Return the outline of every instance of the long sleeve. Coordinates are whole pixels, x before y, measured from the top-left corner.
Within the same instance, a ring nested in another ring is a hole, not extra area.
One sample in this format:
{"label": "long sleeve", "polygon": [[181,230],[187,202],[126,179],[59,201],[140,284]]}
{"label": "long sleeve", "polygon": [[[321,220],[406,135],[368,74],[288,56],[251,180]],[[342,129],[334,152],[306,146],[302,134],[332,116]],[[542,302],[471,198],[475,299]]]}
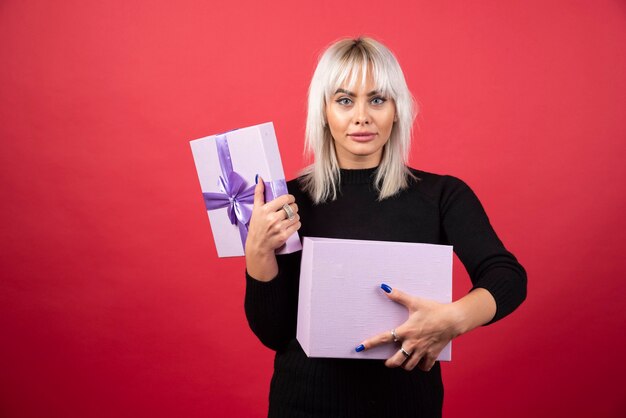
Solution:
{"label": "long sleeve", "polygon": [[301,251],[291,254],[277,255],[279,273],[274,279],[268,282],[262,282],[255,279],[246,272],[246,291],[244,305],[246,315],[250,328],[264,345],[273,350],[278,351],[284,348],[296,335],[296,329],[298,286],[300,269]]}
{"label": "long sleeve", "polygon": [[448,242],[454,247],[454,251],[458,255],[468,272],[474,288],[483,288],[489,291],[495,299],[497,307],[496,314],[490,323],[497,321],[514,311],[526,298],[527,275],[524,269],[514,256],[504,246],[493,229],[482,205],[472,190],[463,182],[457,178],[446,176],[447,186],[442,190],[441,207],[443,230]]}
{"label": "long sleeve", "polygon": [[[302,222],[299,236],[440,244],[451,244],[468,270],[474,287],[486,288],[494,297],[498,306],[494,321],[513,311],[526,297],[526,274],[513,255],[506,250],[491,226],[482,206],[469,187],[456,178],[413,170],[417,179],[410,181],[409,187],[392,197],[380,201],[374,182],[376,168],[341,171],[341,187],[337,199],[316,205],[298,186],[296,181],[288,182],[290,192],[295,196]],[[247,276],[245,310],[251,329],[265,345],[276,351],[270,398],[270,416],[288,417],[305,416],[440,416],[443,399],[443,389],[439,363],[428,374],[416,368],[410,372],[397,368],[387,368],[382,361],[359,361],[351,359],[308,358],[295,338],[301,252],[278,257],[279,273],[272,281],[264,283]]]}

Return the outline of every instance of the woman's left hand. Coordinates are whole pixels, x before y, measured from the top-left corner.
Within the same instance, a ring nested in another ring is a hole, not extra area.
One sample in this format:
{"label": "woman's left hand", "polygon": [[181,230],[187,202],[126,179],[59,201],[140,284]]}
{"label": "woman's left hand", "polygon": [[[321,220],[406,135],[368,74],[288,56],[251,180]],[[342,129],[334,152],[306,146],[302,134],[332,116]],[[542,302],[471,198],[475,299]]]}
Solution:
{"label": "woman's left hand", "polygon": [[[409,314],[408,320],[394,329],[397,337],[398,351],[385,362],[386,367],[402,367],[407,370],[412,370],[417,366],[424,371],[430,371],[442,349],[454,338],[460,334],[458,330],[459,318],[460,313],[453,303],[441,303],[412,296],[397,289],[392,289],[386,285],[381,285],[390,299],[405,306],[408,310]],[[381,344],[394,343],[394,337],[390,329],[362,342],[365,351]],[[408,353],[409,357],[401,351],[400,347]]]}

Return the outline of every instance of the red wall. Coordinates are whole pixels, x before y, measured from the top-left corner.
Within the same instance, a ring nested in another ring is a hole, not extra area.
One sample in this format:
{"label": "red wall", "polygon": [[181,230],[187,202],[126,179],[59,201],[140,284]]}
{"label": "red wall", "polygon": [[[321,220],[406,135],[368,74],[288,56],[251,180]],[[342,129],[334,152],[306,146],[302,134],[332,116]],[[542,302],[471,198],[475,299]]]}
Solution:
{"label": "red wall", "polygon": [[[371,34],[389,45],[399,57],[410,86],[422,106],[412,157],[414,167],[463,177],[478,193],[502,239],[526,266],[529,274],[529,299],[512,317],[456,340],[453,363],[443,365],[446,388],[445,411],[448,417],[622,417],[626,413],[624,279],[625,202],[626,4],[622,1],[401,1],[389,6],[379,1],[258,2],[156,1],[4,1],[0,3],[0,179],[2,187],[0,257],[0,415],[4,417],[262,417],[266,411],[273,356],[250,333],[243,314],[244,259],[217,259],[187,140],[269,120],[274,121],[287,177],[292,178],[302,166],[306,90],[318,53],[331,41],[344,35]],[[465,273],[457,268],[455,294],[458,298],[470,287]]]}

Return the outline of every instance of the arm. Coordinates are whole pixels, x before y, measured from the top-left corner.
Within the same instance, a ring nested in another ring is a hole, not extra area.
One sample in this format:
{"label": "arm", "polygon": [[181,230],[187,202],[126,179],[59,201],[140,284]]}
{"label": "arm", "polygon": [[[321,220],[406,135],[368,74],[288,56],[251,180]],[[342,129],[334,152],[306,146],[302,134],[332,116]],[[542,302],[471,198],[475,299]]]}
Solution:
{"label": "arm", "polygon": [[527,275],[524,269],[514,256],[505,248],[492,227],[481,203],[471,189],[462,181],[452,177],[448,177],[448,187],[444,189],[441,203],[442,225],[446,240],[453,245],[456,253],[468,272],[473,285],[472,291],[480,288],[484,289],[490,293],[496,303],[496,310],[493,316],[487,323],[493,323],[514,311],[526,298]]}
{"label": "arm", "polygon": [[[254,204],[249,226],[247,239],[245,245],[246,268],[248,273],[257,280],[265,282],[273,280],[278,273],[278,265],[276,259],[275,250],[282,246],[290,236],[300,228],[298,209],[293,195],[289,194],[280,196],[269,202],[264,202],[264,183],[262,178],[258,177],[255,189]],[[296,217],[292,220],[286,219],[286,212],[282,209],[285,204],[291,205]]]}
{"label": "arm", "polygon": [[301,252],[276,256],[279,273],[271,281],[258,281],[246,271],[246,290],[244,306],[250,328],[264,345],[273,350],[278,351],[285,347],[296,335],[297,304],[299,275]]}
{"label": "arm", "polygon": [[[457,254],[469,272],[474,288],[462,298],[452,303],[444,304],[415,297],[385,285],[381,286],[389,298],[405,306],[409,312],[409,319],[395,330],[395,334],[402,342],[401,347],[409,356],[400,350],[386,361],[387,367],[401,367],[411,371],[416,365],[426,371],[431,369],[444,346],[454,338],[477,327],[500,319],[514,310],[526,298],[526,273],[513,255],[506,250],[492,228],[482,206],[470,188],[458,179],[448,178],[449,187],[444,189],[441,201],[442,229],[447,241],[453,245]],[[357,351],[393,341],[393,334],[389,330],[363,342]]]}
{"label": "arm", "polygon": [[[298,209],[293,195],[283,195],[266,204],[263,198],[264,188],[263,181],[259,178],[255,191],[255,200],[246,243],[246,292],[244,306],[250,328],[264,345],[276,351],[285,345],[295,336],[297,299],[300,252],[276,256],[274,251],[285,243],[288,237],[300,228]],[[284,204],[290,204],[297,216],[292,220],[286,219],[286,213],[282,208]]]}

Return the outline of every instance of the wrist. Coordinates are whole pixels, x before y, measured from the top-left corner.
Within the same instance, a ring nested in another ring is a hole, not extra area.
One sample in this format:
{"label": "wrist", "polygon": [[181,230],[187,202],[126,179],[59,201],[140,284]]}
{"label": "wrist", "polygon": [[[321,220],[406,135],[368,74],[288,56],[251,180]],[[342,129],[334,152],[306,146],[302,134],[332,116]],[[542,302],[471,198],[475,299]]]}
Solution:
{"label": "wrist", "polygon": [[496,304],[495,300],[487,290],[482,288],[476,288],[460,299],[452,303],[453,308],[454,326],[454,330],[457,336],[468,332],[475,328],[483,325],[487,323],[494,317],[496,310]]}
{"label": "wrist", "polygon": [[245,246],[244,251],[246,258],[251,257],[258,259],[266,259],[274,255],[275,251],[269,248],[265,248],[261,245],[257,245],[249,240],[248,239]]}
{"label": "wrist", "polygon": [[451,320],[451,328],[453,335],[453,339],[469,331],[467,316],[463,304],[459,301],[455,301],[448,306],[450,306],[452,322]]}
{"label": "wrist", "polygon": [[265,250],[247,246],[245,255],[246,261],[246,268],[249,275],[256,280],[265,282],[270,281],[275,278],[278,273],[278,269],[276,257],[273,250]]}

